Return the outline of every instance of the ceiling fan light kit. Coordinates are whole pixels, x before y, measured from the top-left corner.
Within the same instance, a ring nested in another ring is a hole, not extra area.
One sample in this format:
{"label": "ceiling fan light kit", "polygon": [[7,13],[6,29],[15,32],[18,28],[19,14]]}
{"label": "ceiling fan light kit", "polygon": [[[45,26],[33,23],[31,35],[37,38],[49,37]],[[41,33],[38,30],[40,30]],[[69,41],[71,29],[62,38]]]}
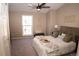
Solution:
{"label": "ceiling fan light kit", "polygon": [[42,10],[38,8],[37,11],[38,11]]}
{"label": "ceiling fan light kit", "polygon": [[45,6],[46,4],[47,3],[42,3],[40,4],[39,2],[38,5],[34,8],[38,11],[39,11],[44,8],[51,8],[49,6]]}

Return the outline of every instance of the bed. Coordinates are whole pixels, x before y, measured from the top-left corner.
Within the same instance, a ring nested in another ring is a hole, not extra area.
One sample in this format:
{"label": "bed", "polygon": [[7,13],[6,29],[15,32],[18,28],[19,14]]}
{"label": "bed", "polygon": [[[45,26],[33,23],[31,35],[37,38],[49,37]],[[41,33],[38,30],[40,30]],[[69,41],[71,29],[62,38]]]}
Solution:
{"label": "bed", "polygon": [[76,47],[76,43],[72,41],[68,43],[65,42],[59,38],[55,38],[51,36],[36,36],[33,40],[33,46],[36,51],[37,52],[39,56],[56,56],[61,55],[74,51]]}
{"label": "bed", "polygon": [[34,37],[33,42],[33,46],[36,51],[37,52],[39,56],[55,56],[64,55],[70,53],[74,51],[76,51],[77,47],[76,41],[77,43],[76,36],[77,35],[79,35],[79,28],[70,27],[62,26],[60,28],[60,32],[67,33],[65,34],[69,33],[73,35],[72,37],[74,37],[72,39],[74,40],[69,42],[64,42],[63,40],[58,37],[56,38],[52,36],[39,36],[39,35]]}

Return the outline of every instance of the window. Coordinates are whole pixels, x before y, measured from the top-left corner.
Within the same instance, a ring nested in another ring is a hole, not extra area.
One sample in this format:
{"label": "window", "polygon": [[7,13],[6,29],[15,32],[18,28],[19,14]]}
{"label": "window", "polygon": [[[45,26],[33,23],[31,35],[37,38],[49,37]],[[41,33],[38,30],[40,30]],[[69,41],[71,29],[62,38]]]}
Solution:
{"label": "window", "polygon": [[34,17],[30,16],[24,15],[22,17],[22,25],[23,29],[22,27],[23,31],[23,36],[28,35],[32,35],[32,18]]}

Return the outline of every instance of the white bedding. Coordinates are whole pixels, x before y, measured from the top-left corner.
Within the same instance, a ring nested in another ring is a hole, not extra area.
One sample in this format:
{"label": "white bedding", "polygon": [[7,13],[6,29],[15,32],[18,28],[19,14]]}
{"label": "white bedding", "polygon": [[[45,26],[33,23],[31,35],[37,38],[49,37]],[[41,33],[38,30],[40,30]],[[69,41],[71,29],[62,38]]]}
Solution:
{"label": "white bedding", "polygon": [[[51,36],[37,36],[32,40],[34,41],[33,44],[34,47],[38,54],[38,55],[43,56],[50,56],[54,55],[52,56],[56,55],[60,55],[68,53],[74,51],[76,46],[76,43],[72,41],[68,43],[67,43],[62,40],[58,38],[55,38]],[[45,43],[47,42],[44,42],[44,40],[48,40],[50,42]]]}

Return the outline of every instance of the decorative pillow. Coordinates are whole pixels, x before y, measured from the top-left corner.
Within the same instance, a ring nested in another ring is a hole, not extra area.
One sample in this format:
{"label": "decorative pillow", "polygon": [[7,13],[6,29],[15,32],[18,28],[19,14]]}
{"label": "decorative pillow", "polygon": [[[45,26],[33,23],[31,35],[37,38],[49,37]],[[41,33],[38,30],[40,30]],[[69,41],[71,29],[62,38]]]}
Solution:
{"label": "decorative pillow", "polygon": [[58,35],[59,40],[60,39],[62,39],[67,35],[63,33],[60,35]]}
{"label": "decorative pillow", "polygon": [[66,34],[66,35],[63,39],[63,41],[68,42],[72,41],[72,35],[68,34]]}
{"label": "decorative pillow", "polygon": [[58,38],[59,32],[59,31],[54,31],[52,36],[56,38],[57,36]]}
{"label": "decorative pillow", "polygon": [[63,38],[67,35],[63,33],[61,35]]}
{"label": "decorative pillow", "polygon": [[63,32],[59,31],[59,35],[63,34],[61,33]]}

